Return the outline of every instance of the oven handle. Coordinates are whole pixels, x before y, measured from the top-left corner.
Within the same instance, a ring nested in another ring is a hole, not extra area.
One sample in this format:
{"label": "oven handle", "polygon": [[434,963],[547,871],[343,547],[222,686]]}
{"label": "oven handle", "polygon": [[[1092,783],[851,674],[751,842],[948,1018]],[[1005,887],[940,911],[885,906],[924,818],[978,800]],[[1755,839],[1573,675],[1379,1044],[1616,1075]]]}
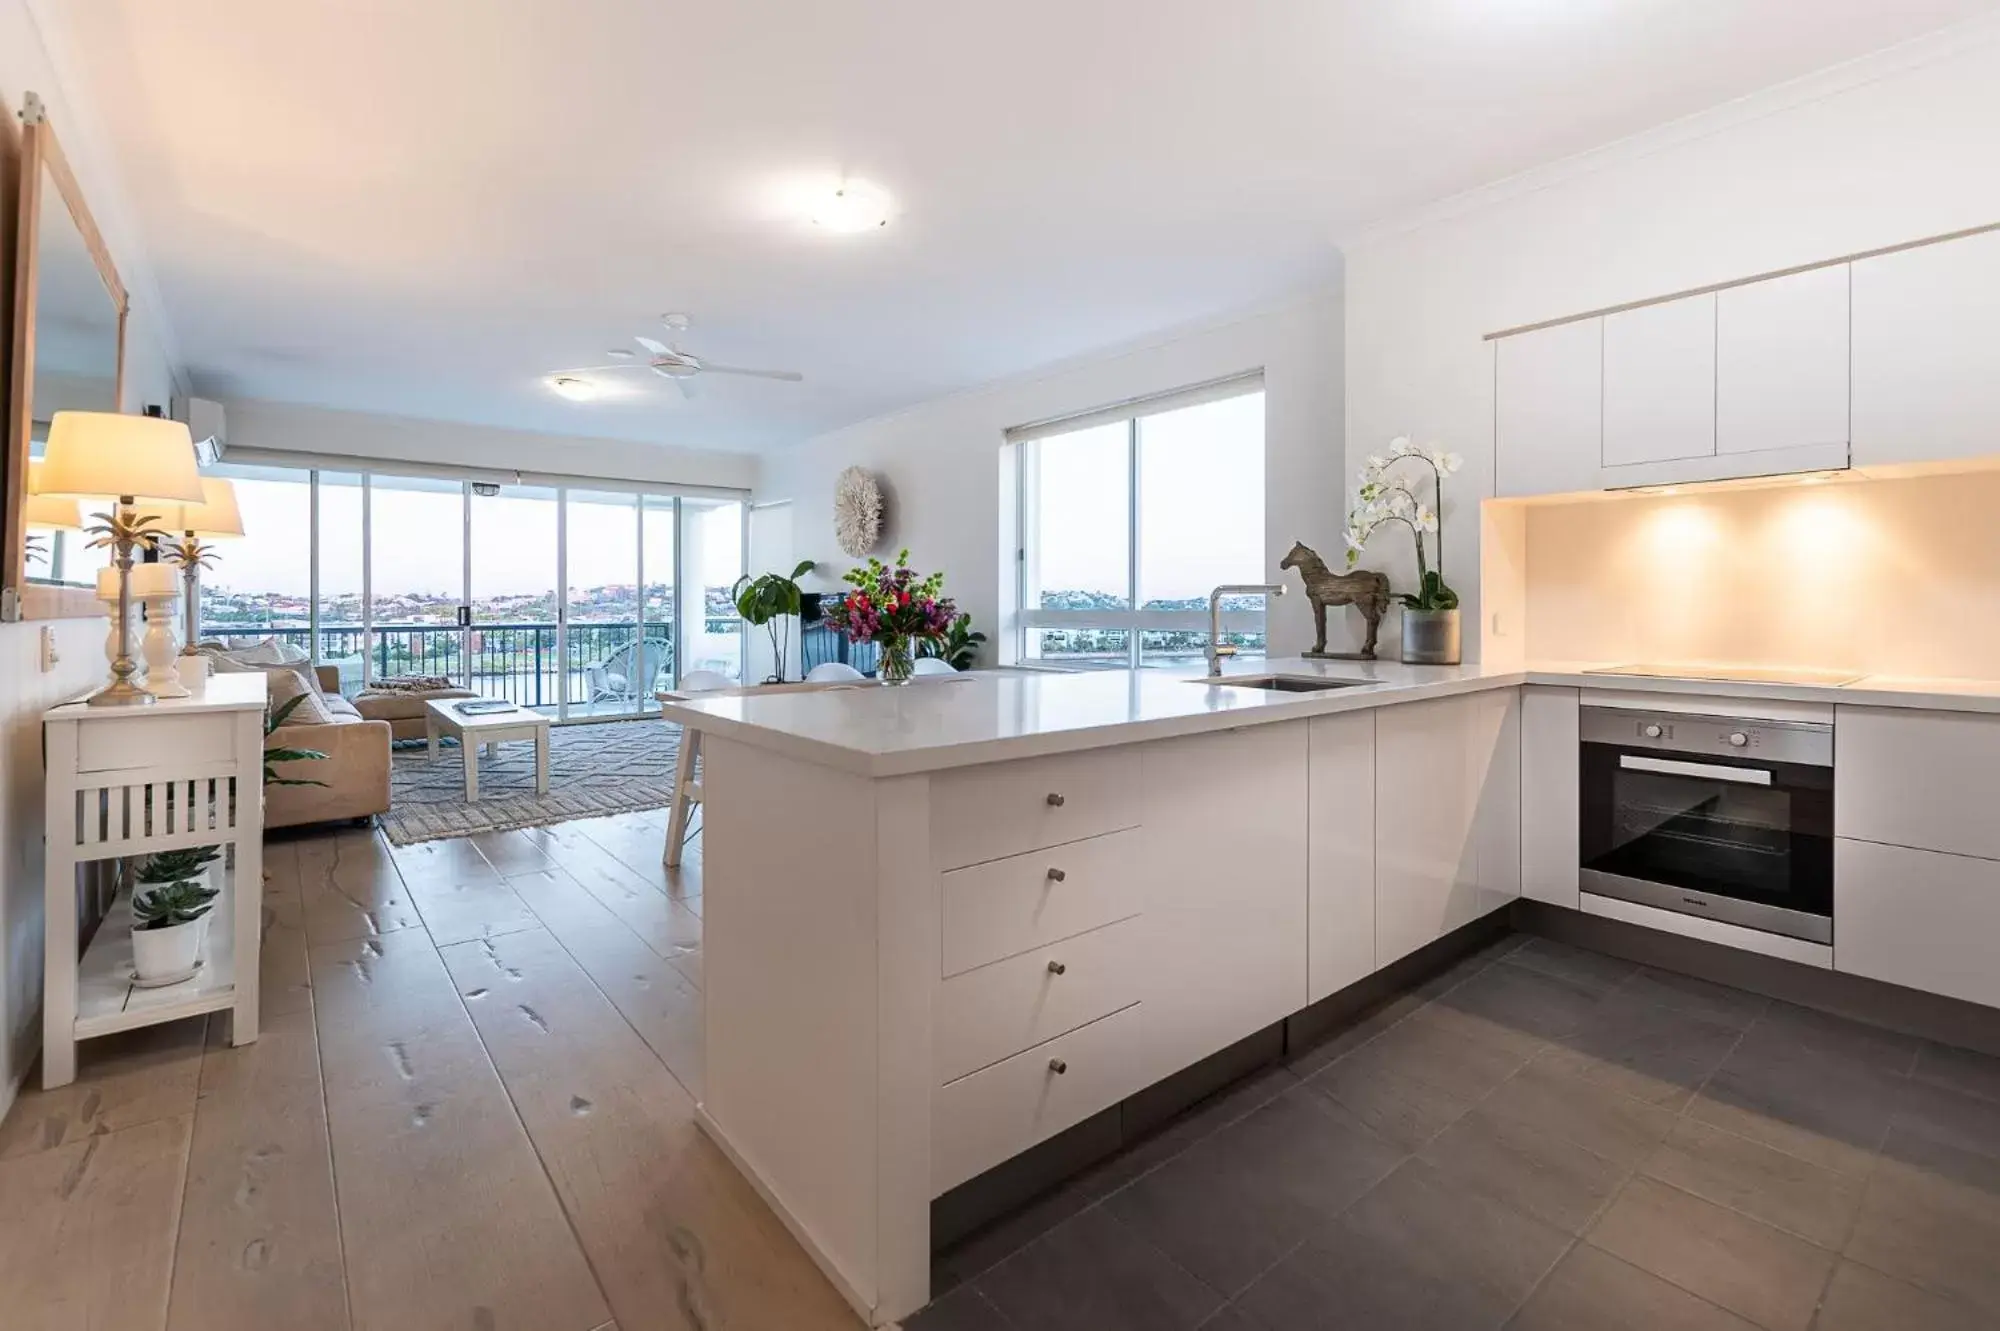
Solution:
{"label": "oven handle", "polygon": [[1767,786],[1773,785],[1773,773],[1769,770],[1743,768],[1721,765],[1621,754],[1620,765],[1624,769],[1716,780],[1750,785]]}

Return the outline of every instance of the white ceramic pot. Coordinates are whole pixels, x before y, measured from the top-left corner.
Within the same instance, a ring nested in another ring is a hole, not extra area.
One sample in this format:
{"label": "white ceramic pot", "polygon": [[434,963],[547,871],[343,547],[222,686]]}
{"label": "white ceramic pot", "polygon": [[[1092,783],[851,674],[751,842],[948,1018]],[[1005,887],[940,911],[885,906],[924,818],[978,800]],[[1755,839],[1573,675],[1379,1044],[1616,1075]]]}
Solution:
{"label": "white ceramic pot", "polygon": [[192,971],[199,957],[204,931],[204,920],[199,919],[165,928],[149,929],[134,928],[132,936],[135,969],[141,981],[160,980]]}
{"label": "white ceramic pot", "polygon": [[210,660],[206,655],[197,653],[184,653],[175,660],[180,685],[191,695],[196,696],[203,694],[206,681],[210,673]]}

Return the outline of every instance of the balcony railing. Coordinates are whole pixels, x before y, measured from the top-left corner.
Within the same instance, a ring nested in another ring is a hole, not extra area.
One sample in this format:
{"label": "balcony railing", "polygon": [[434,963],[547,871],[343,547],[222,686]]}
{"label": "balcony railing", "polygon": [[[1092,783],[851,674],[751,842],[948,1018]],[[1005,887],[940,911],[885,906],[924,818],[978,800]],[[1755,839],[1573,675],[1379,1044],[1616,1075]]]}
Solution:
{"label": "balcony railing", "polygon": [[[272,637],[310,652],[318,664],[338,669],[343,694],[359,693],[365,681],[405,675],[444,676],[460,681],[477,693],[534,708],[554,709],[560,699],[595,712],[613,712],[649,704],[654,690],[672,681],[675,638],[670,623],[646,623],[643,649],[637,622],[572,623],[567,626],[567,652],[560,651],[555,623],[491,623],[463,629],[454,624],[378,624],[372,627],[372,647],[361,626],[320,626],[316,652],[311,628],[208,624],[201,631],[202,639],[234,643]],[[703,625],[710,635],[735,632],[734,619],[712,618]]]}

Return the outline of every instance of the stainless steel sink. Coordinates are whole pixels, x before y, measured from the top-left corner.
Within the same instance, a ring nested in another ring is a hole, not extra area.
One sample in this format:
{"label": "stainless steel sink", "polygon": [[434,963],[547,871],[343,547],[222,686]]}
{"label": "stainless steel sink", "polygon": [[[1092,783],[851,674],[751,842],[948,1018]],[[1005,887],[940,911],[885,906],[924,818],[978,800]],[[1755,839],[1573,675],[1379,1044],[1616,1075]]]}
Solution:
{"label": "stainless steel sink", "polygon": [[1335,679],[1315,676],[1279,675],[1270,675],[1206,678],[1190,681],[1216,687],[1248,688],[1287,693],[1310,693],[1348,688],[1369,686],[1373,681]]}

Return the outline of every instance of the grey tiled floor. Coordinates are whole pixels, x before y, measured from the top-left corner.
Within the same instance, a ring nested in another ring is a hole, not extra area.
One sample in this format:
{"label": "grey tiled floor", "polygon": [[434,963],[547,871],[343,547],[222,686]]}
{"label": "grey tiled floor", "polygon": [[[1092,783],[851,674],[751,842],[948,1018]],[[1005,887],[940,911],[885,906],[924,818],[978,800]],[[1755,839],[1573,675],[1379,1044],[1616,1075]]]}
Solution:
{"label": "grey tiled floor", "polygon": [[934,1303],[907,1323],[908,1331],[1310,1331],[1321,1328],[1553,1331],[1745,1331],[1959,1331],[2000,1327],[2000,1061],[1541,940],[1511,937],[1322,1045],[1221,1094],[1154,1137],[938,1258]]}

